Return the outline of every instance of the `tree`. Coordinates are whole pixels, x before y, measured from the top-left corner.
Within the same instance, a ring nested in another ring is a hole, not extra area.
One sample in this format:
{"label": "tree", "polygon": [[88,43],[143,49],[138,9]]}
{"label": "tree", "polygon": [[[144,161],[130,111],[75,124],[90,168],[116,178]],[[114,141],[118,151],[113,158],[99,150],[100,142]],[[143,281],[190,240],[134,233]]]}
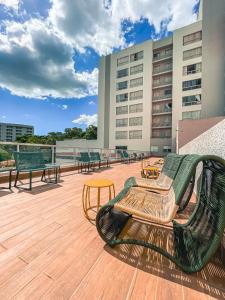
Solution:
{"label": "tree", "polygon": [[97,127],[93,125],[91,125],[86,128],[85,137],[87,140],[96,140],[97,138]]}
{"label": "tree", "polygon": [[73,127],[75,128],[66,128],[64,132],[65,132],[64,135],[65,138],[72,139],[81,139],[83,138],[85,133],[83,132],[81,128]]}

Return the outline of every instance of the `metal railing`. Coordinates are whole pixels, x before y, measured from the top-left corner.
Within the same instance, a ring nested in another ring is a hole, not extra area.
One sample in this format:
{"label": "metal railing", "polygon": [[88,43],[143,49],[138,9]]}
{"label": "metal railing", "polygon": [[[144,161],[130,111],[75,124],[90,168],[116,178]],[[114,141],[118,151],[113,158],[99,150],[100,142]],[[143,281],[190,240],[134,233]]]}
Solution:
{"label": "metal railing", "polygon": [[[17,151],[18,152],[31,152],[42,151],[44,154],[44,158],[46,163],[56,163],[62,166],[75,166],[78,164],[78,160],[81,152],[99,152],[102,158],[106,158],[110,160],[117,161],[121,161],[121,157],[120,152],[124,149],[118,150],[120,149],[96,148],[86,148],[65,146],[38,144],[15,143],[13,142],[0,142],[0,167],[7,166],[14,163],[13,158],[13,152]],[[136,153],[138,157],[139,156],[147,157],[150,156],[150,151],[126,150],[128,154],[132,154]]]}
{"label": "metal railing", "polygon": [[153,75],[154,75],[165,72],[172,72],[172,64],[168,66],[166,66],[155,68],[153,70]]}
{"label": "metal railing", "polygon": [[169,80],[165,80],[157,81],[153,81],[153,89],[155,87],[159,87],[168,85],[172,85],[172,78]]}
{"label": "metal railing", "polygon": [[158,56],[153,58],[154,63],[156,61],[158,61],[164,59],[171,58],[173,54],[173,51],[172,50],[165,53],[165,52],[160,53]]}
{"label": "metal railing", "polygon": [[153,95],[153,101],[156,100],[154,101],[161,100],[172,99],[172,94],[164,95],[165,94],[161,95]]}

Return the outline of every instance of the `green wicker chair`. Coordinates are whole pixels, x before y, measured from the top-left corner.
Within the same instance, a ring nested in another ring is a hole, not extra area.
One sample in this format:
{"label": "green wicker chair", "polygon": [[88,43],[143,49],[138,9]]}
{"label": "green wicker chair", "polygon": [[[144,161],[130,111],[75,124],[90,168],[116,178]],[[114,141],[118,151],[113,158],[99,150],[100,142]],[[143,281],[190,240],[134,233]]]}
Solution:
{"label": "green wicker chair", "polygon": [[[49,183],[58,183],[59,178],[60,174],[60,166],[56,164],[47,164],[46,165],[44,156],[42,152],[14,152],[13,155],[15,160],[16,168],[16,175],[14,187],[20,187],[21,189],[21,186],[17,185],[18,180],[21,173],[29,173],[29,186],[28,190],[32,190],[32,180],[33,172],[38,171],[42,171],[41,181]],[[46,177],[46,171],[48,170],[53,170],[54,172],[54,179],[52,180],[47,180]]]}
{"label": "green wicker chair", "polygon": [[166,191],[169,190],[178,171],[183,159],[184,159],[185,155],[169,154],[168,154],[165,160],[165,162],[161,172],[158,178],[156,179],[139,178],[131,177],[127,179],[125,183],[125,187],[137,186],[150,189],[162,191]]}
{"label": "green wicker chair", "polygon": [[172,185],[176,196],[178,206],[192,177],[196,170],[197,165],[202,161],[203,167],[201,177],[201,181],[198,188],[196,207],[189,220],[186,224],[179,224],[173,220],[173,244],[170,251],[157,245],[152,241],[139,240],[134,237],[127,239],[119,236],[129,219],[132,218],[132,214],[117,209],[116,206],[126,195],[129,191],[129,187],[125,188],[118,194],[116,198],[101,208],[97,215],[96,223],[98,232],[102,238],[108,245],[113,246],[120,244],[132,244],[144,246],[160,253],[172,261],[184,271],[190,273],[200,271],[207,263],[219,247],[223,234],[225,226],[225,161],[215,156],[204,156],[192,155],[184,158],[177,175]]}
{"label": "green wicker chair", "polygon": [[80,157],[78,159],[78,173],[80,169],[81,173],[82,173],[83,169],[85,172],[89,172],[91,167],[92,169],[93,167],[95,162],[91,160],[91,159],[88,152],[80,152]]}

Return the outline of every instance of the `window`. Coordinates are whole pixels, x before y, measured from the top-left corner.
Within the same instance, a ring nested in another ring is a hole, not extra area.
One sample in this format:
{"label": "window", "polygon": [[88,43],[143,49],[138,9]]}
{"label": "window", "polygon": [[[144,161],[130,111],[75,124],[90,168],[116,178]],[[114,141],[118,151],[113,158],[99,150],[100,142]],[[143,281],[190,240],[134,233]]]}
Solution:
{"label": "window", "polygon": [[171,153],[171,147],[169,146],[164,146],[163,148],[163,152],[166,153]]}
{"label": "window", "polygon": [[160,115],[158,116],[154,116],[152,120],[152,126],[155,127],[171,127],[172,121],[172,116],[170,115]]}
{"label": "window", "polygon": [[120,150],[127,150],[127,146],[115,146],[115,149]]}
{"label": "window", "polygon": [[183,121],[185,119],[200,119],[201,115],[201,111],[192,111],[190,112],[184,112],[182,113],[182,117]]}
{"label": "window", "polygon": [[129,63],[129,56],[125,56],[125,57],[118,58],[117,61],[117,66],[118,66]]}
{"label": "window", "polygon": [[135,100],[144,98],[143,97],[143,90],[138,90],[140,91],[131,92],[130,95],[130,100]]}
{"label": "window", "polygon": [[130,55],[130,61],[132,62],[137,61],[141,59],[143,59],[144,52],[142,51],[135,53]]}
{"label": "window", "polygon": [[139,64],[141,65],[134,66],[130,68],[130,75],[132,75],[143,72],[143,64]]}
{"label": "window", "polygon": [[124,118],[126,119],[116,119],[116,127],[127,127],[128,125],[128,118]]}
{"label": "window", "polygon": [[201,56],[202,54],[202,47],[198,47],[198,48],[191,49],[183,52],[183,60],[186,60]]}
{"label": "window", "polygon": [[117,78],[120,78],[128,76],[129,74],[128,75],[129,71],[128,73],[129,69],[127,68],[125,69],[124,69],[117,71]]}
{"label": "window", "polygon": [[129,106],[129,112],[132,113],[136,113],[143,112],[143,105],[141,102],[140,104],[136,104],[132,105]]}
{"label": "window", "polygon": [[193,74],[201,72],[202,68],[202,63],[196,63],[198,64],[194,64],[186,66],[183,67],[183,75],[186,75]]}
{"label": "window", "polygon": [[143,77],[139,77],[141,78],[138,78],[130,80],[130,87],[135,87],[143,85]]}
{"label": "window", "polygon": [[127,139],[128,137],[128,132],[126,131],[116,131],[115,138],[118,139]]}
{"label": "window", "polygon": [[159,147],[157,146],[151,146],[150,151],[154,153],[160,152],[159,151]]}
{"label": "window", "polygon": [[128,101],[128,93],[123,93],[125,94],[120,94],[116,96],[116,101],[117,103],[122,102]]}
{"label": "window", "polygon": [[185,91],[195,89],[201,88],[201,79],[197,79],[193,80],[185,81],[183,83],[183,91]]}
{"label": "window", "polygon": [[125,114],[129,113],[128,112],[128,106],[122,106],[120,107],[116,107],[116,115]]}
{"label": "window", "polygon": [[170,102],[168,103],[161,103],[153,104],[152,109],[153,113],[163,113],[172,112],[172,103]]}
{"label": "window", "polygon": [[201,104],[201,94],[197,94],[199,95],[195,95],[187,96],[183,97],[182,101],[182,105],[184,106],[188,106]]}
{"label": "window", "polygon": [[170,47],[168,48],[161,49],[159,50],[155,50],[153,54],[153,60],[157,60],[169,57],[173,56],[172,55],[172,48]]}
{"label": "window", "polygon": [[160,73],[168,71],[172,71],[172,65],[171,61],[163,63],[162,63],[154,66],[153,73],[154,74]]}
{"label": "window", "polygon": [[170,88],[165,88],[167,89],[154,90],[153,93],[153,98],[154,100],[165,99],[172,98],[172,89]]}
{"label": "window", "polygon": [[172,84],[172,76],[170,75],[161,75],[163,76],[159,76],[155,78],[154,78],[153,82],[153,86],[155,87],[157,86],[168,85]]}
{"label": "window", "polygon": [[134,118],[130,118],[129,121],[129,126],[141,126],[143,123],[143,118],[141,117],[132,117]]}
{"label": "window", "polygon": [[196,42],[202,40],[202,31],[200,31],[184,36],[183,39],[183,45],[188,45],[188,44]]}
{"label": "window", "polygon": [[153,129],[152,134],[152,138],[170,138],[171,136],[171,129]]}
{"label": "window", "polygon": [[129,88],[128,87],[128,81],[125,81],[117,83],[117,90],[121,90]]}
{"label": "window", "polygon": [[134,131],[129,131],[129,139],[142,139],[142,130],[132,130]]}

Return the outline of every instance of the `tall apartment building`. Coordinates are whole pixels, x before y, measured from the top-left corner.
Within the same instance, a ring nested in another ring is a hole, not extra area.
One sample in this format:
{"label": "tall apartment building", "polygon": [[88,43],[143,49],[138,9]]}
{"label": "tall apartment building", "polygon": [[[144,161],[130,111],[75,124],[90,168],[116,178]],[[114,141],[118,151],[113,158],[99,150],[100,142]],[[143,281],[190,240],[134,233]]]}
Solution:
{"label": "tall apartment building", "polygon": [[29,135],[33,135],[34,133],[34,128],[33,126],[17,124],[5,123],[0,123],[0,141],[4,141],[11,142],[15,141],[18,136]]}
{"label": "tall apartment building", "polygon": [[156,153],[175,151],[178,120],[186,119],[196,119],[225,115],[225,0],[201,0],[199,14],[197,22],[174,31],[170,37],[157,41],[150,40],[143,43],[102,58],[100,63],[99,78],[99,104],[98,137],[101,146],[107,148],[124,148],[130,150],[150,150]]}

